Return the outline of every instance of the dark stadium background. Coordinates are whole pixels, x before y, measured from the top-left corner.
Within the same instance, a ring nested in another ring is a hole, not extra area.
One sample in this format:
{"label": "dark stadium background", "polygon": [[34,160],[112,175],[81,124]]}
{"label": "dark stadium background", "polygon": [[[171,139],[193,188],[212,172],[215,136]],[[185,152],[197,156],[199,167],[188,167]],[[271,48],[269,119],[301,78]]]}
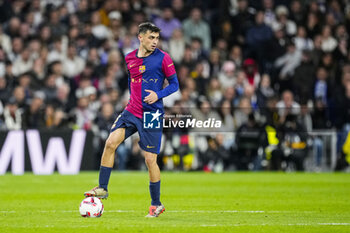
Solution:
{"label": "dark stadium background", "polygon": [[[80,169],[97,169],[104,143],[111,125],[127,103],[129,95],[126,69],[123,57],[129,52],[138,48],[137,27],[141,22],[150,21],[162,28],[160,48],[168,52],[174,61],[180,84],[180,91],[163,100],[169,114],[189,114],[198,119],[213,117],[224,122],[221,129],[209,132],[199,129],[171,129],[164,132],[163,148],[158,160],[163,170],[200,170],[216,172],[242,170],[325,171],[346,170],[350,161],[350,67],[349,57],[350,3],[344,0],[310,0],[302,1],[254,0],[190,1],[124,0],[32,0],[2,0],[0,4],[0,150],[0,174],[13,170],[13,163],[25,161],[24,170],[32,170],[26,135],[29,130],[34,129],[39,131],[43,157],[52,138],[62,138],[67,155],[72,145],[70,140],[74,131],[79,129],[88,131]],[[115,169],[146,169],[136,137],[130,139],[117,150],[119,157]],[[16,145],[4,150],[7,134],[19,129],[24,137],[17,146],[23,149],[16,151]]]}

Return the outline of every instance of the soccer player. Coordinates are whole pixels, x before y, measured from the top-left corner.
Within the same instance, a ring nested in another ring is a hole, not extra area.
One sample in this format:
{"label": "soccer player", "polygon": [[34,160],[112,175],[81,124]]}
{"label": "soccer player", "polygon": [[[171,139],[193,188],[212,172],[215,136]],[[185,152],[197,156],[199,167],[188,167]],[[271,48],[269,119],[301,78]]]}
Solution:
{"label": "soccer player", "polygon": [[[124,110],[116,119],[110,131],[110,135],[106,141],[102,156],[99,177],[99,185],[91,190],[84,193],[86,197],[93,196],[104,199],[108,197],[108,184],[110,176],[114,163],[116,149],[123,141],[137,131],[140,137],[139,145],[144,152],[145,161],[148,168],[150,181],[149,186],[150,195],[152,200],[147,217],[158,217],[165,209],[160,200],[160,171],[157,162],[157,154],[159,153],[162,133],[162,123],[158,122],[157,129],[148,129],[145,125],[146,115],[151,113],[151,118],[149,123],[156,122],[163,113],[163,98],[177,91],[179,86],[173,61],[167,53],[157,48],[159,40],[160,29],[153,24],[147,22],[139,25],[138,38],[140,42],[139,48],[126,55],[125,59],[129,75],[129,85],[130,97],[129,102]],[[166,78],[169,84],[163,90],[163,83]]]}

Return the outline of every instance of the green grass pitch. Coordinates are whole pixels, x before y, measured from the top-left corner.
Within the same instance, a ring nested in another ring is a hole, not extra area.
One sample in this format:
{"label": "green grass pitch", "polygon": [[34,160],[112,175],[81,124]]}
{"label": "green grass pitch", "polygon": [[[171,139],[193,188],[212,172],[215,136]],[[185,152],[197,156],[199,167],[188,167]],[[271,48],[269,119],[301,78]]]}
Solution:
{"label": "green grass pitch", "polygon": [[74,176],[62,176],[57,174],[49,176],[35,176],[31,174],[26,174],[22,176],[15,176],[8,174],[0,177],[0,233],[33,232],[85,232],[230,232],[308,232],[338,232],[350,232],[350,174],[342,173],[325,173],[321,174],[299,173],[227,173],[217,174],[195,173],[162,173],[161,199],[167,210],[158,218],[145,218],[150,202],[148,187],[148,174],[144,172],[112,172],[109,188],[110,195],[108,200],[104,200],[105,211],[101,218],[84,218],[79,215],[78,207],[83,197],[82,193],[98,183],[98,172],[84,172]]}

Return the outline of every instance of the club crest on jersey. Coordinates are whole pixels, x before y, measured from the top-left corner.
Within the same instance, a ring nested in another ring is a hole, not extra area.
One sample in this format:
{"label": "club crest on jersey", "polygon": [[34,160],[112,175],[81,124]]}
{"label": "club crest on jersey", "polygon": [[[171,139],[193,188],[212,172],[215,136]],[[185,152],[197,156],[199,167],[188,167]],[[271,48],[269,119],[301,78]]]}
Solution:
{"label": "club crest on jersey", "polygon": [[144,73],[146,69],[145,65],[141,65],[143,66],[139,66],[139,71],[140,73]]}

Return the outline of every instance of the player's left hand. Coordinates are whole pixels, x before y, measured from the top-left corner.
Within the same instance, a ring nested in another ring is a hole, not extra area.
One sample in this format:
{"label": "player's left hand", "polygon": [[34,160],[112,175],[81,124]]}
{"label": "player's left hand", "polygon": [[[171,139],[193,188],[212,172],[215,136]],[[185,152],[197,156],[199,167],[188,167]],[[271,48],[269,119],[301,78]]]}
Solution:
{"label": "player's left hand", "polygon": [[144,102],[149,103],[147,104],[152,104],[156,102],[158,100],[158,96],[157,95],[154,91],[150,90],[144,90],[149,93],[150,93],[149,95],[144,98]]}

